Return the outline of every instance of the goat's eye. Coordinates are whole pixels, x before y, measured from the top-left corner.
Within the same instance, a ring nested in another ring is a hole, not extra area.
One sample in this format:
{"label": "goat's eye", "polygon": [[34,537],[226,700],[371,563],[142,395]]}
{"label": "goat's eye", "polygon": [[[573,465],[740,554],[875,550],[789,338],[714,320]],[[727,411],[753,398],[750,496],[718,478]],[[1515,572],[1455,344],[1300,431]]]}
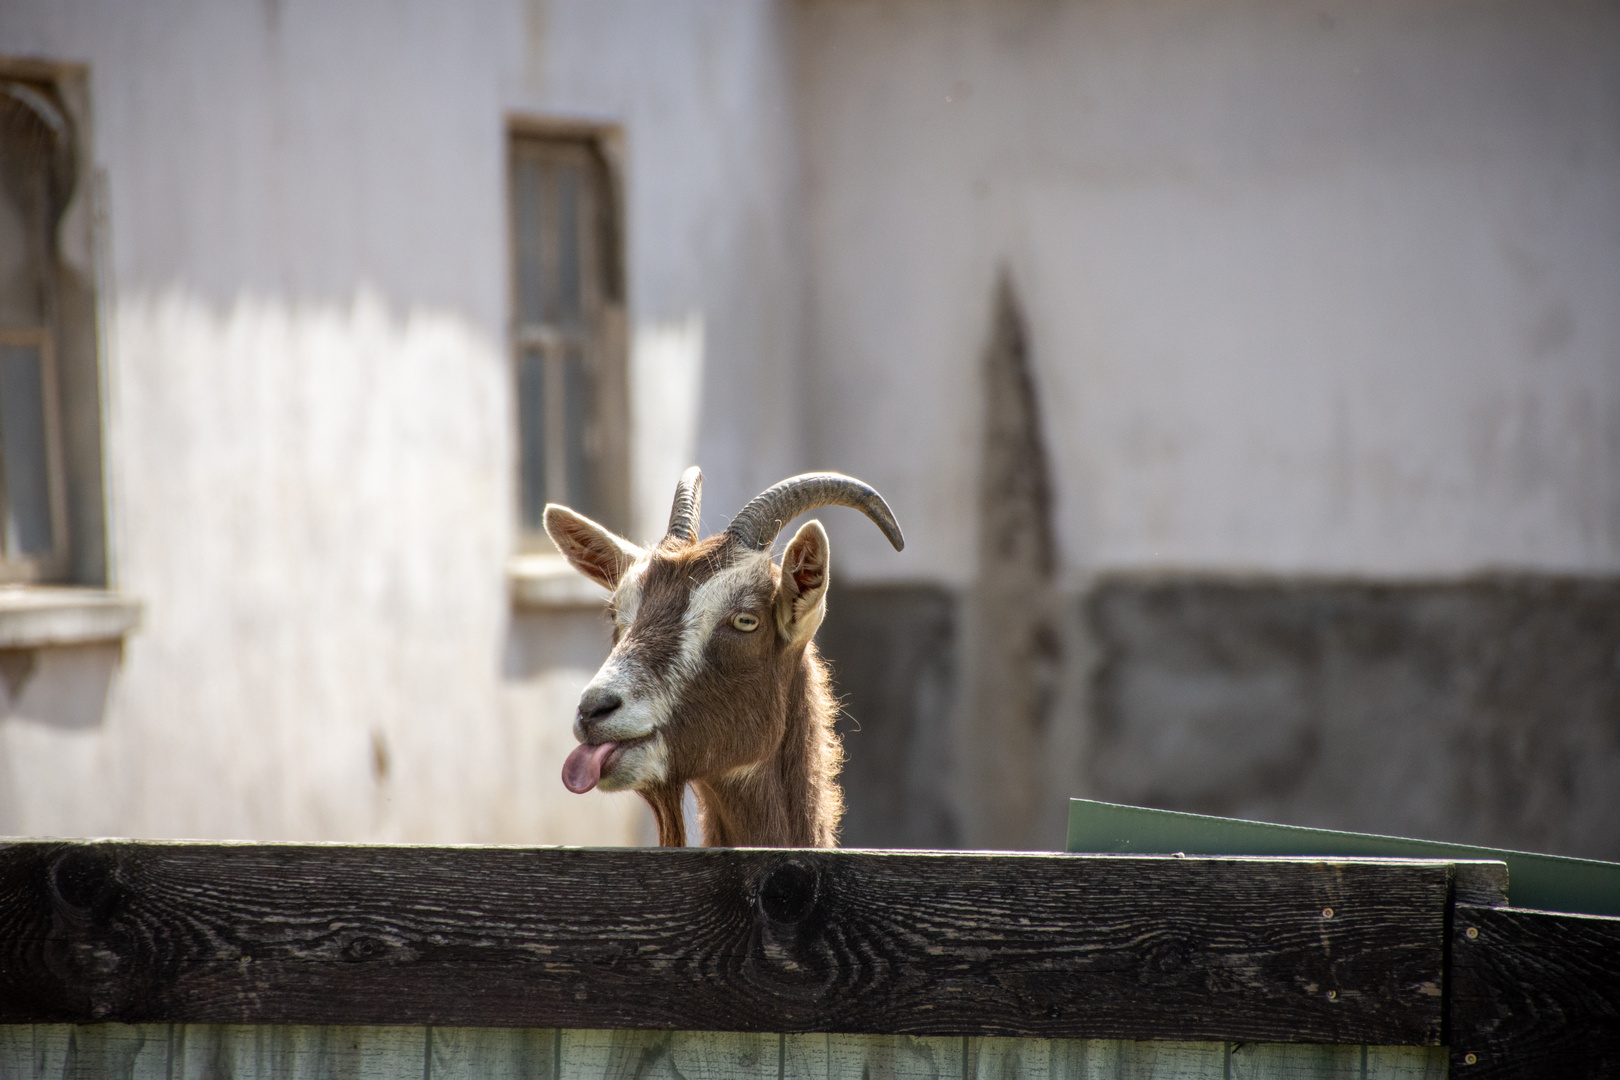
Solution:
{"label": "goat's eye", "polygon": [[760,621],[755,615],[745,612],[740,612],[733,615],[730,621],[732,626],[736,629],[743,632],[751,632],[757,629]]}

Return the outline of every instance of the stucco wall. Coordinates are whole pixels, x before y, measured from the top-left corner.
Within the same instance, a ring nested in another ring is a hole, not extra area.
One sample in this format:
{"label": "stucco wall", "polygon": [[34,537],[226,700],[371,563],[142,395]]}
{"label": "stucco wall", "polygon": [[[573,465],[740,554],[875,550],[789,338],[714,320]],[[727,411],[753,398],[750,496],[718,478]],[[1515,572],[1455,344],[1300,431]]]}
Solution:
{"label": "stucco wall", "polygon": [[[873,481],[892,502],[909,542],[897,557],[862,523],[830,519],[837,580],[823,642],[846,706],[851,843],[1047,847],[1062,843],[1064,797],[1077,796],[1614,858],[1620,726],[1611,606],[1620,554],[1620,8],[1600,3],[1174,0],[809,0],[799,34],[808,248],[810,456]],[[1005,471],[1006,410],[997,406],[993,293],[1003,267],[1018,292],[1048,471],[1060,572],[1055,590],[1022,587],[1017,563],[987,565],[988,512],[1027,530],[1018,477]],[[1032,634],[1054,592],[1061,611],[1055,635]]]}
{"label": "stucco wall", "polygon": [[513,613],[503,567],[512,545],[512,428],[507,353],[504,125],[509,114],[615,124],[623,131],[631,318],[638,405],[662,410],[637,446],[639,506],[666,505],[676,475],[695,456],[707,466],[711,506],[723,514],[798,464],[794,417],[762,417],[753,402],[793,396],[801,309],[791,247],[798,193],[789,109],[790,39],[779,5],[680,2],[424,4],[269,2],[19,3],[0,7],[0,53],[89,64],[97,163],[106,175],[110,259],[104,293],[118,587],[146,603],[145,624],[124,648],[49,654],[0,719],[0,833],[441,841],[631,843],[644,835],[643,811],[634,796],[569,796],[558,779],[576,693],[607,649],[598,615]]}
{"label": "stucco wall", "polygon": [[1068,568],[1205,567],[1407,575],[1504,565],[1586,571],[1620,570],[1620,8],[1605,3],[1448,0],[1276,4],[1254,0],[1051,2],[1033,0],[847,0],[806,3],[799,37],[810,266],[811,456],[874,481],[892,501],[910,541],[902,564],[866,531],[834,526],[844,571],[865,580],[974,578],[973,522],[962,510],[978,466],[978,357],[989,332],[992,283],[1004,263],[1023,296],[1050,439],[1060,551]]}

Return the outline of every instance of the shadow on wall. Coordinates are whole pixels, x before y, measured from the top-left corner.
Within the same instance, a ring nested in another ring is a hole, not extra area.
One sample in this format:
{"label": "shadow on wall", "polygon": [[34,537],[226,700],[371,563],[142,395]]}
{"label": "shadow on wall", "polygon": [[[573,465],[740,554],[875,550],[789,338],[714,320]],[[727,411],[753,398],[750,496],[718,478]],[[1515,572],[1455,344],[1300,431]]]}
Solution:
{"label": "shadow on wall", "polygon": [[1189,576],[1105,579],[1083,600],[1085,625],[1099,656],[1091,681],[1090,751],[1084,764],[1088,790],[1097,798],[1169,808],[1613,859],[1620,854],[1620,580],[1500,574],[1460,581],[1388,584],[1338,580],[1251,580]]}
{"label": "shadow on wall", "polygon": [[89,732],[101,729],[107,713],[112,684],[124,656],[121,641],[97,644],[30,649],[0,649],[0,782],[0,835],[16,835],[23,831],[23,810],[16,802],[18,782],[10,745],[16,738],[27,738],[32,730],[47,729],[59,732]]}
{"label": "shadow on wall", "polygon": [[[1052,777],[1045,799],[1054,818],[1065,795],[1311,826],[1376,832],[1606,859],[1620,857],[1620,579],[1521,574],[1432,582],[1114,574],[1063,600],[1071,637],[1064,682],[1082,689],[1059,699],[1043,761]],[[960,695],[954,644],[957,612],[970,601],[942,590],[848,587],[835,596],[840,618],[829,621],[823,642],[849,715],[846,843],[873,846],[950,846],[963,843],[962,819],[981,812],[949,766],[963,754],[948,735]],[[1015,844],[1018,837],[990,837],[989,844]]]}
{"label": "shadow on wall", "polygon": [[24,721],[61,729],[79,730],[97,727],[104,719],[113,676],[122,663],[122,643],[114,643],[29,649],[0,649],[0,701],[4,701],[0,717],[7,721]]}
{"label": "shadow on wall", "polygon": [[957,624],[955,599],[946,589],[930,586],[841,586],[834,577],[828,607],[837,614],[823,623],[817,645],[832,664],[834,689],[845,709],[837,723],[847,757],[842,776],[847,809],[839,842],[846,847],[953,848],[963,843],[952,795],[954,695],[958,677],[955,650]]}

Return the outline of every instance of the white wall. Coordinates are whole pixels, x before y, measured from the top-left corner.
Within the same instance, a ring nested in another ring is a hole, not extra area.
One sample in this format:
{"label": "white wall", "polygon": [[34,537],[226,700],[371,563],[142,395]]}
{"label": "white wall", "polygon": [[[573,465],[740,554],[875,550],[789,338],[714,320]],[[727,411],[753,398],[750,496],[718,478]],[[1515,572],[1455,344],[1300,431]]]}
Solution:
{"label": "white wall", "polygon": [[[645,815],[634,796],[569,796],[558,780],[574,701],[607,646],[598,615],[515,615],[507,600],[504,561],[512,546],[513,438],[505,343],[504,122],[513,113],[620,124],[625,140],[632,336],[677,355],[700,415],[674,425],[708,470],[711,518],[797,466],[799,428],[752,407],[760,398],[792,398],[800,338],[797,270],[789,255],[797,200],[788,97],[792,60],[783,16],[774,3],[598,2],[435,4],[157,1],[139,4],[21,0],[0,7],[0,54],[89,63],[99,166],[106,170],[112,259],[106,287],[113,504],[119,587],[146,602],[146,622],[123,653],[96,653],[107,703],[99,718],[63,703],[85,664],[42,663],[0,721],[0,832],[410,841],[634,842],[646,835]],[[647,446],[639,486],[669,491],[686,460],[664,460]]]}
{"label": "white wall", "polygon": [[1280,5],[1260,0],[832,0],[806,3],[799,40],[811,279],[812,459],[871,479],[890,497],[910,542],[898,558],[869,529],[834,525],[844,569],[860,578],[921,577],[963,584],[972,577],[971,489],[978,455],[978,372],[997,265],[1009,266],[1027,308],[1054,472],[1061,548],[1070,570],[1157,566],[1399,575],[1460,572],[1490,566],[1615,571],[1620,565],[1620,14],[1612,4],[1515,0],[1336,0]]}

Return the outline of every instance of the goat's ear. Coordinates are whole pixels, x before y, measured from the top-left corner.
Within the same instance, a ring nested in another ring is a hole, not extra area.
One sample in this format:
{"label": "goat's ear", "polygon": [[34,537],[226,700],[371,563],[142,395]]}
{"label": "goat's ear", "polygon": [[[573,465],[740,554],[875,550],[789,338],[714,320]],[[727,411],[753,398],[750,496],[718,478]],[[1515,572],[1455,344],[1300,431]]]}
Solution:
{"label": "goat's ear", "polygon": [[808,642],[818,628],[825,613],[830,553],[828,536],[820,522],[812,520],[800,528],[784,552],[781,578],[776,601],[776,616],[779,633],[793,645]]}
{"label": "goat's ear", "polygon": [[544,514],[545,529],[559,550],[576,570],[611,591],[616,588],[623,575],[643,553],[641,549],[599,524],[563,506],[547,504]]}

